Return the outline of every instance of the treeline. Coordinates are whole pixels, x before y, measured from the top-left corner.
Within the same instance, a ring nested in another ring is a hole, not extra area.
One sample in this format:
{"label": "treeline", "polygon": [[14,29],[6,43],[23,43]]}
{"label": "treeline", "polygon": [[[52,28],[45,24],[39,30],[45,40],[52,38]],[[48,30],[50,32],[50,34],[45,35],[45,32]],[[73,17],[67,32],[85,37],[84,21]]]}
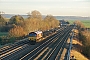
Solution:
{"label": "treeline", "polygon": [[75,21],[74,23],[76,24],[79,31],[79,40],[82,41],[83,46],[82,53],[90,59],[90,31],[86,30],[83,24],[79,21]]}
{"label": "treeline", "polygon": [[5,19],[1,14],[0,17],[0,32],[9,32],[8,38],[9,37],[22,37],[26,35],[30,32],[39,30],[43,31],[51,29],[56,28],[58,27],[60,22],[53,16],[51,15],[47,15],[44,19],[42,16],[40,12],[35,10],[30,13],[28,13],[28,18],[26,18],[26,19],[19,15],[12,16],[8,21],[6,20]]}

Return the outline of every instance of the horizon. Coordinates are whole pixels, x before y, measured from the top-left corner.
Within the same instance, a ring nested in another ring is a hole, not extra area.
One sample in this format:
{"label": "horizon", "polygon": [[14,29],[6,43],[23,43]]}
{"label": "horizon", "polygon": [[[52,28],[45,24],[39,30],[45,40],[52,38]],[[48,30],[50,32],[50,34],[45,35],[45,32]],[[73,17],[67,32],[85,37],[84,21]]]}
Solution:
{"label": "horizon", "polygon": [[[0,14],[3,15],[23,15],[27,16],[27,14]],[[65,14],[66,17],[70,17],[68,16],[73,17],[90,17],[90,16],[72,16],[68,15],[70,16],[66,15]],[[63,16],[65,15],[51,15],[54,16]],[[43,16],[47,16],[49,14],[46,15],[42,14]]]}
{"label": "horizon", "polygon": [[[54,17],[58,20],[90,20],[90,17],[87,17],[83,16],[85,17],[79,16],[52,16]],[[3,14],[1,15],[5,18],[9,18],[9,20],[12,16],[19,15],[26,19],[27,17],[28,19],[28,16],[23,14],[24,15],[16,14]],[[42,15],[42,18],[45,18],[46,16],[47,15]]]}
{"label": "horizon", "polygon": [[24,0],[26,1],[22,0],[0,0],[0,10],[6,13],[7,14],[21,14],[19,15],[24,14],[25,14],[34,10],[36,10],[40,12],[41,14],[45,15],[50,14],[54,16],[85,16],[90,17],[90,11],[89,13],[90,9],[90,0],[62,0],[64,1],[60,0],[44,0],[46,1],[40,0],[32,0],[34,1],[30,0]]}

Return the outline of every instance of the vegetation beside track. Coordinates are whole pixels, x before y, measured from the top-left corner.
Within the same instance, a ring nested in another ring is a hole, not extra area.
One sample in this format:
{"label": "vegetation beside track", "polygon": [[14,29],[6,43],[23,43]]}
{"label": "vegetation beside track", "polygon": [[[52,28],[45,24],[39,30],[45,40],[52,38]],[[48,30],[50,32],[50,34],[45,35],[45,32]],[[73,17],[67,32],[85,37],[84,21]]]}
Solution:
{"label": "vegetation beside track", "polygon": [[[82,22],[78,21],[73,22],[75,23],[77,28],[75,29],[78,29],[78,33],[75,32],[76,35],[77,33],[76,37],[78,40],[78,41],[82,43],[82,47],[80,51],[80,52],[90,59],[90,31],[88,31],[85,27]],[[77,44],[76,43],[76,45],[77,45]],[[79,47],[78,48],[79,50]]]}
{"label": "vegetation beside track", "polygon": [[22,16],[18,15],[13,16],[9,19],[6,19],[5,16],[4,18],[2,14],[0,14],[0,33],[1,31],[0,36],[1,36],[0,39],[1,43],[4,42],[6,42],[2,44],[5,44],[11,42],[11,40],[14,41],[14,40],[18,40],[22,39],[28,35],[28,33],[41,30],[42,31],[50,30],[51,29],[58,28],[59,24],[60,24],[58,20],[53,16],[52,15],[48,15],[44,18],[43,18],[41,13],[38,11],[35,10],[30,13],[26,13],[28,14],[28,18],[24,19]]}

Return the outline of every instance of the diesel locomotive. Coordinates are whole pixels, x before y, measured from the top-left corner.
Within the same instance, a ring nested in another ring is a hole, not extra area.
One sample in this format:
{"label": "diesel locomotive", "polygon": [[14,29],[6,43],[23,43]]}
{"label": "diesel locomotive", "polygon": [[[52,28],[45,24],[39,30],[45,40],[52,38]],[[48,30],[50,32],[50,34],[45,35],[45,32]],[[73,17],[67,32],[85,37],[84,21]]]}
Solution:
{"label": "diesel locomotive", "polygon": [[51,30],[42,31],[44,32],[40,31],[31,32],[28,34],[28,38],[29,40],[31,45],[35,45],[36,41],[40,39],[50,35],[55,32],[57,32],[55,31],[59,29],[49,29]]}
{"label": "diesel locomotive", "polygon": [[30,42],[31,45],[33,45],[37,42],[35,41],[43,37],[43,35],[42,31],[37,31],[33,32],[30,32],[28,38]]}

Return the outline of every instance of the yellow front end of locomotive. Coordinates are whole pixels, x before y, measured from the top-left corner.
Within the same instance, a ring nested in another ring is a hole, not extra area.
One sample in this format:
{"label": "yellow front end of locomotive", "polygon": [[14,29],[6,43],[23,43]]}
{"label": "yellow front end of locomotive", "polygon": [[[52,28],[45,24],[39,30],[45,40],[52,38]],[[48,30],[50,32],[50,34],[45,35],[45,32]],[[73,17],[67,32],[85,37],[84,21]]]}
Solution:
{"label": "yellow front end of locomotive", "polygon": [[29,40],[33,40],[32,41],[36,40],[36,37],[29,37]]}

